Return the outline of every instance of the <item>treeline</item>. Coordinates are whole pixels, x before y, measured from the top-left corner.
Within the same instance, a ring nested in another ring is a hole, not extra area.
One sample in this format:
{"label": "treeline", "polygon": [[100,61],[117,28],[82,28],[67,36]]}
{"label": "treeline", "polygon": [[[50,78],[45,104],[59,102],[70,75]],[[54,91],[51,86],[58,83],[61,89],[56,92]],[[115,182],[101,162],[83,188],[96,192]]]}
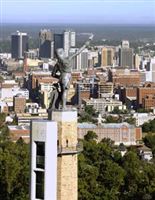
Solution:
{"label": "treeline", "polygon": [[[119,149],[114,146],[113,142],[109,139],[105,139],[98,143],[96,141],[97,137],[94,132],[88,132],[83,141],[83,152],[78,157],[78,199],[81,200],[148,200],[155,199],[155,166],[154,162],[148,163],[141,160],[137,152],[136,148],[130,147],[124,157],[121,156]],[[5,125],[1,128],[0,141],[0,199],[5,200],[28,200],[29,198],[29,145],[24,143],[22,139],[20,139],[15,143],[9,141],[8,129]],[[152,140],[147,140],[146,143],[148,146],[155,147],[155,143],[151,143]]]}
{"label": "treeline", "polygon": [[5,123],[5,119],[6,115],[2,112],[0,115],[0,200],[28,200],[29,190],[29,145],[24,143],[22,139],[20,139],[15,143],[10,141],[9,137],[9,133],[7,125]]}
{"label": "treeline", "polygon": [[149,122],[145,122],[142,126],[142,131],[146,133],[155,133],[155,119],[151,120]]}
{"label": "treeline", "polygon": [[113,146],[113,142],[108,139],[105,139],[98,143],[96,141],[96,133],[90,132],[84,137],[86,138],[82,141],[84,145],[84,150],[79,156],[79,196],[78,200],[144,200],[155,199],[155,164],[151,162],[151,164],[141,160],[136,149],[134,148],[129,148],[127,152],[123,158],[119,151]]}
{"label": "treeline", "polygon": [[7,141],[0,141],[0,199],[3,200],[28,200],[29,188],[29,148],[27,144],[26,144],[21,140],[20,140],[15,143]]}

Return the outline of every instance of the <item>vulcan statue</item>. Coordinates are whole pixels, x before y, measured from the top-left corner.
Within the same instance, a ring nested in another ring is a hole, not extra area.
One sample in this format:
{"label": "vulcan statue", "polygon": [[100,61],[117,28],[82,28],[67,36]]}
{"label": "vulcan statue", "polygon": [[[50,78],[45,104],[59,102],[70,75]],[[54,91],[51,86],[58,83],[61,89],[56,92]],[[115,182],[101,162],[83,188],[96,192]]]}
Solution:
{"label": "vulcan statue", "polygon": [[59,94],[52,96],[50,108],[53,109],[59,109],[60,103],[62,104],[62,109],[65,110],[66,108],[66,104],[68,91],[70,86],[71,76],[72,69],[71,62],[73,58],[81,53],[85,48],[89,47],[90,43],[91,42],[93,38],[93,34],[91,34],[91,36],[89,38],[81,48],[75,53],[66,57],[63,49],[57,49],[56,52],[56,60],[54,68],[52,74],[52,76],[58,78],[59,80],[58,88],[55,89],[55,91],[57,90]]}

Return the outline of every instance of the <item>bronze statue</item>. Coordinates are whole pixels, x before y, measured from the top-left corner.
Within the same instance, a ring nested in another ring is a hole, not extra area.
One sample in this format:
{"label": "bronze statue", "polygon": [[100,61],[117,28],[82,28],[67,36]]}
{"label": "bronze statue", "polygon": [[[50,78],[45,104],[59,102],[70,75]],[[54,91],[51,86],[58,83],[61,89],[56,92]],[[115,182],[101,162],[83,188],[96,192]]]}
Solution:
{"label": "bronze statue", "polygon": [[[89,41],[86,41],[84,45],[75,53],[74,54],[67,57],[66,58],[65,53],[63,49],[57,49],[56,52],[56,64],[55,64],[53,72],[52,71],[52,76],[59,78],[60,89],[56,91],[60,91],[58,96],[57,94],[56,97],[53,101],[52,105],[50,107],[53,109],[59,109],[60,102],[62,102],[62,108],[63,110],[66,109],[67,94],[68,92],[69,86],[70,88],[71,74],[72,70],[71,61],[74,57],[80,54],[85,48],[89,47],[90,43],[91,42],[93,38],[93,34],[91,34],[91,35],[88,40]],[[56,103],[57,102],[59,103]]]}

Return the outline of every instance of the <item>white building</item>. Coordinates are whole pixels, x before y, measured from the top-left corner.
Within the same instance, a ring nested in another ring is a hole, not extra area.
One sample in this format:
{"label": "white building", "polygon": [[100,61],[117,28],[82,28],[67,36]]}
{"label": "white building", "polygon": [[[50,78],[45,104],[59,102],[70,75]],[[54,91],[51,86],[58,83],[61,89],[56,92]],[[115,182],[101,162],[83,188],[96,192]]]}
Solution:
{"label": "white building", "polygon": [[148,113],[134,113],[133,116],[133,118],[137,119],[136,120],[136,126],[140,126],[144,124],[144,123],[150,121],[148,120],[153,120],[155,117],[155,115],[152,115]]}
{"label": "white building", "polygon": [[64,41],[63,48],[64,46],[65,55],[68,56],[69,55],[69,51],[71,47],[75,47],[76,39],[76,33],[70,30],[65,30],[64,33],[64,39],[63,43]]}
{"label": "white building", "polygon": [[8,87],[0,88],[0,99],[11,98],[12,98],[17,95],[21,95],[27,99],[29,99],[29,90],[28,90],[24,88],[16,87],[16,86],[14,87],[10,87],[6,88]]}
{"label": "white building", "polygon": [[57,122],[45,120],[36,120],[31,122],[31,139],[30,137],[31,143],[31,173],[30,194],[30,200],[42,200],[40,199],[49,200],[56,200],[57,198]]}
{"label": "white building", "polygon": [[88,99],[84,100],[83,98],[83,103],[87,105],[90,105],[94,107],[94,109],[102,114],[104,114],[106,111],[109,112],[113,111],[115,107],[118,107],[119,110],[126,110],[126,105],[123,105],[121,101],[116,100],[112,99],[108,100],[110,99],[99,98],[101,99],[94,99],[86,100]]}
{"label": "white building", "polygon": [[152,78],[152,82],[155,82],[155,59],[151,59],[150,65],[150,69],[152,77],[150,78]]}

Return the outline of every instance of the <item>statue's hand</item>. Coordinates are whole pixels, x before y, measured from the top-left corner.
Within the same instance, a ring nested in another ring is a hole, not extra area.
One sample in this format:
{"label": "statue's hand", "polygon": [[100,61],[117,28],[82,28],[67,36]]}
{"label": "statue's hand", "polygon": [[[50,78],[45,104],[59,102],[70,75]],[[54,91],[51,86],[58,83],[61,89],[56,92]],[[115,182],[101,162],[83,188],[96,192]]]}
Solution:
{"label": "statue's hand", "polygon": [[89,38],[90,41],[92,41],[94,36],[92,33],[91,36]]}

